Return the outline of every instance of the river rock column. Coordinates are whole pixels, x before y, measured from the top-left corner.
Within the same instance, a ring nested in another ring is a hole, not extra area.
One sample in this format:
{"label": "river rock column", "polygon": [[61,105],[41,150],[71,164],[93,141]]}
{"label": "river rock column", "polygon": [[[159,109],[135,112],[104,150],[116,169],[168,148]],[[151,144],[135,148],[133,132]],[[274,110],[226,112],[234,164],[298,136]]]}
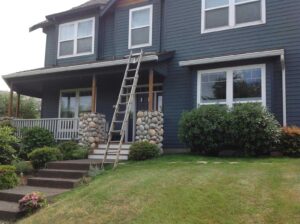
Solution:
{"label": "river rock column", "polygon": [[137,113],[136,132],[136,136],[135,140],[138,141],[149,141],[150,143],[158,145],[161,151],[162,154],[163,152],[163,146],[164,124],[164,116],[162,112],[156,111],[151,112],[147,111],[140,111]]}
{"label": "river rock column", "polygon": [[96,149],[100,143],[104,143],[107,139],[106,124],[106,120],[105,115],[97,113],[82,113],[81,115],[80,113],[79,130],[79,144],[82,145],[87,146],[92,149]]}

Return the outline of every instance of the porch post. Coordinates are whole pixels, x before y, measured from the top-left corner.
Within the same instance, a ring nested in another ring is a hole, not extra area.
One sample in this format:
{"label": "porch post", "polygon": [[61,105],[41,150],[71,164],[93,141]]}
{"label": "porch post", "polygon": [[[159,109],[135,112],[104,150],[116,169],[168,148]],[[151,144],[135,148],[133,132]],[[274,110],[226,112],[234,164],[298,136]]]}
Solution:
{"label": "porch post", "polygon": [[20,107],[20,96],[21,98],[20,93],[17,93],[17,99],[16,108],[16,112],[15,115],[17,119],[19,117]]}
{"label": "porch post", "polygon": [[13,115],[13,86],[11,83],[10,92],[8,106],[8,117],[12,117]]}
{"label": "porch post", "polygon": [[153,87],[154,77],[154,73],[153,69],[150,69],[149,74],[149,92],[148,107],[148,111],[152,112],[153,110]]}
{"label": "porch post", "polygon": [[92,86],[92,113],[96,113],[96,96],[97,88],[96,84],[97,86],[97,81],[95,75],[93,75]]}

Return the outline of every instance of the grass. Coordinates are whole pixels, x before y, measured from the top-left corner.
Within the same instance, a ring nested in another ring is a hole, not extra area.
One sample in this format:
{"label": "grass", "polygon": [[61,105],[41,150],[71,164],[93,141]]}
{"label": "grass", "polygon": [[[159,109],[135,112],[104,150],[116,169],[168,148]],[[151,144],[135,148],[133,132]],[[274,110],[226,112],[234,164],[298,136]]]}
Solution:
{"label": "grass", "polygon": [[219,223],[226,224],[250,224],[254,223],[287,224],[300,224],[300,159],[229,159],[207,158],[185,155],[187,156],[167,156],[152,161],[122,164],[116,171],[106,171],[89,184],[59,196],[54,203],[47,208],[30,217],[19,222],[23,224],[62,223],[67,224],[71,223],[124,224],[211,224]]}

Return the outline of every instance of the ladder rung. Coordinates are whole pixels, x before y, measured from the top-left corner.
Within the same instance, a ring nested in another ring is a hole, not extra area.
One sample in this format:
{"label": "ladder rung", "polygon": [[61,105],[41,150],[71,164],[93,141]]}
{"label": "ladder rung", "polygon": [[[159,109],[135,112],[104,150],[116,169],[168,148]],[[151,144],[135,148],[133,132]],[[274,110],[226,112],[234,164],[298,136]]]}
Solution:
{"label": "ladder rung", "polygon": [[129,72],[137,71],[137,69],[128,69]]}
{"label": "ladder rung", "polygon": [[127,85],[123,86],[123,88],[131,88],[133,86],[131,85]]}
{"label": "ladder rung", "polygon": [[134,77],[127,77],[126,80],[134,80],[136,78]]}
{"label": "ladder rung", "polygon": [[113,130],[110,132],[115,133],[120,133],[122,131],[120,130]]}
{"label": "ladder rung", "polygon": [[123,121],[113,121],[113,123],[123,123]]}
{"label": "ladder rung", "polygon": [[121,96],[130,96],[132,94],[130,93],[126,94],[121,94]]}
{"label": "ladder rung", "polygon": [[121,102],[118,104],[123,105],[127,105],[129,103],[127,102]]}
{"label": "ladder rung", "polygon": [[127,112],[125,111],[119,111],[116,113],[121,114],[125,114]]}

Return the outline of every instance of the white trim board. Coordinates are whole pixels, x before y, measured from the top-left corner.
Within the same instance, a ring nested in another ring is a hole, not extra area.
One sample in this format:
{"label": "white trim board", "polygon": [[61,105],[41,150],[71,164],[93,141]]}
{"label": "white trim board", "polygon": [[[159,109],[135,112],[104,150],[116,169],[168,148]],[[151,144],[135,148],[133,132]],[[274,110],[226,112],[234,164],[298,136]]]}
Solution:
{"label": "white trim board", "polygon": [[267,58],[265,57],[282,56],[280,55],[284,54],[284,49],[278,49],[280,50],[275,50],[258,52],[239,54],[229,55],[216,57],[197,59],[184,61],[180,61],[178,65],[182,67],[186,66],[190,66],[203,65],[216,63],[223,62],[228,62],[242,60],[252,59]]}
{"label": "white trim board", "polygon": [[[14,73],[7,75],[2,76],[5,80],[7,79],[23,77],[34,76],[47,74],[64,72],[75,71],[83,70],[88,69],[102,68],[115,66],[126,65],[128,61],[128,59],[118,59],[120,60],[105,61],[93,63],[84,64],[80,65],[69,66],[52,68],[34,70],[15,73]],[[147,62],[156,61],[160,60],[158,55],[149,55],[143,57],[142,62]]]}

